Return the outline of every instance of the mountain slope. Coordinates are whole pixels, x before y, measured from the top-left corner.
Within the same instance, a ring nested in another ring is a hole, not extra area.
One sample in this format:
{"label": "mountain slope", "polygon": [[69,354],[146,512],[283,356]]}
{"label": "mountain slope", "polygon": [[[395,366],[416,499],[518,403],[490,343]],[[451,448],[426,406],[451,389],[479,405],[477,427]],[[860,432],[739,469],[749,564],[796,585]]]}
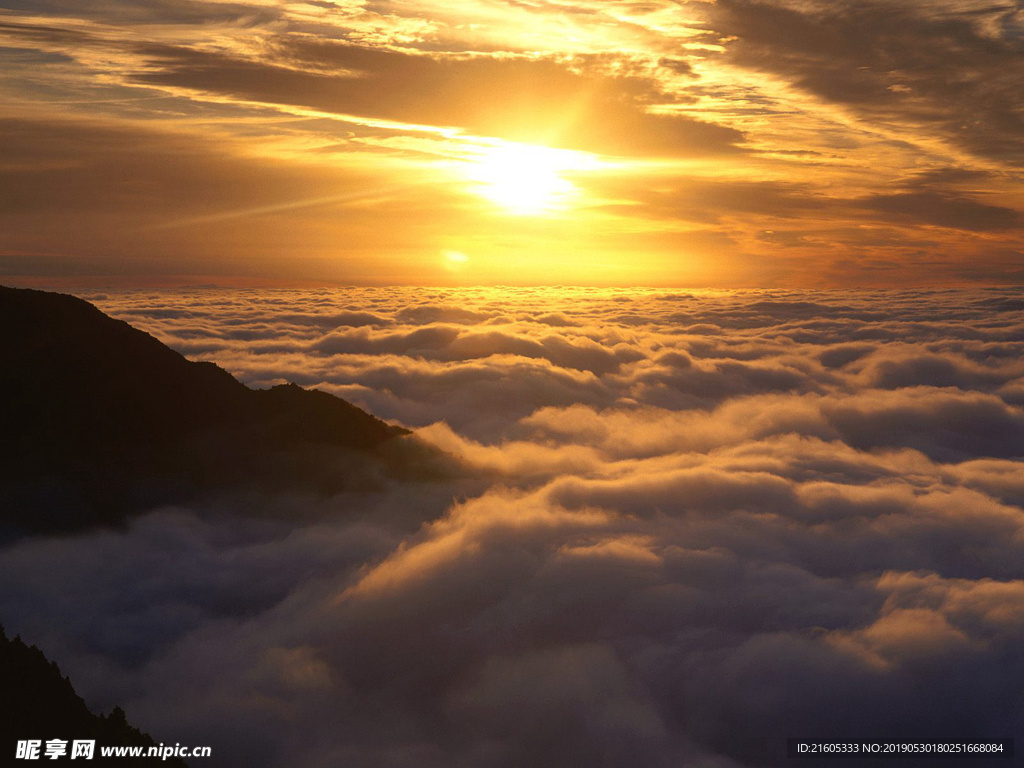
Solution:
{"label": "mountain slope", "polygon": [[[87,765],[117,765],[124,766],[150,764],[161,761],[154,757],[140,759],[102,758],[99,751],[100,746],[134,746],[148,748],[157,744],[151,737],[128,724],[124,711],[117,707],[107,716],[92,713],[75,691],[69,679],[62,675],[56,663],[48,660],[38,648],[26,645],[20,638],[9,639],[0,627],[0,716],[0,750],[9,757],[15,754],[17,740],[40,740],[44,746],[47,740],[56,739],[67,741],[68,756],[59,759],[69,759],[72,740],[91,740],[97,742],[94,758]],[[178,758],[170,758],[160,764],[181,767],[186,764]]]}
{"label": "mountain slope", "polygon": [[408,431],[388,425],[347,402],[326,393],[285,384],[268,390],[252,390],[212,363],[192,362],[146,333],[107,316],[86,301],[68,295],[0,286],[0,490],[10,502],[0,514],[0,524],[14,531],[70,530],[90,525],[120,523],[131,512],[147,506],[187,499],[199,492],[230,487],[318,487],[333,491],[358,482],[384,445]]}

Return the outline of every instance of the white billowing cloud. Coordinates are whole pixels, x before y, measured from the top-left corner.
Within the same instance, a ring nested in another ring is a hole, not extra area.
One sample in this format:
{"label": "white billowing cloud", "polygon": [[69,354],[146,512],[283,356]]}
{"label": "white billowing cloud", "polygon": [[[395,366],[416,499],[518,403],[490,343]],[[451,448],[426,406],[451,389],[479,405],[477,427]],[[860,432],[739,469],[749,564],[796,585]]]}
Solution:
{"label": "white billowing cloud", "polygon": [[786,736],[914,739],[1024,737],[1024,664],[1024,413],[1021,402],[1024,320],[1008,292],[666,294],[662,292],[530,290],[376,290],[228,292],[210,289],[176,293],[112,293],[95,299],[104,310],[135,323],[193,356],[218,362],[254,386],[290,380],[327,389],[407,426],[452,456],[460,472],[452,480],[394,487],[373,497],[222,499],[188,510],[157,510],[120,531],[21,541],[0,552],[1,613],[9,629],[45,646],[92,703],[125,705],[130,717],[165,740],[213,745],[216,765],[235,766],[743,766],[782,765]]}

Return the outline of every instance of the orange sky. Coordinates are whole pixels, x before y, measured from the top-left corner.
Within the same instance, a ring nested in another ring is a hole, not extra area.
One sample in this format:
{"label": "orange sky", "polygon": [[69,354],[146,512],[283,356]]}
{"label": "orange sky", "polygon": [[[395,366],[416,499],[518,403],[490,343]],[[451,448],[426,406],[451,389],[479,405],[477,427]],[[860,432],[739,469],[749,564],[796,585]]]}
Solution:
{"label": "orange sky", "polygon": [[1024,196],[1020,182],[1024,163],[1024,14],[1012,0],[716,0],[630,2],[615,0],[311,0],[307,2],[159,0],[15,0],[0,11],[0,282],[222,282],[475,284],[522,283],[723,286],[890,286],[1024,281]]}

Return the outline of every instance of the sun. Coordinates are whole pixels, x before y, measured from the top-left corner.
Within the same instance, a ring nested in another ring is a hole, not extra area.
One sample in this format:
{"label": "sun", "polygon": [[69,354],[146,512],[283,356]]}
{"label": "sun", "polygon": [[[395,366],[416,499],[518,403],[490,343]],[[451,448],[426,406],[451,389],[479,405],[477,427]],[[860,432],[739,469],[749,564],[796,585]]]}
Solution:
{"label": "sun", "polygon": [[489,147],[470,163],[466,174],[476,183],[473,191],[496,204],[508,213],[516,215],[541,215],[564,208],[580,191],[564,174],[571,171],[587,170],[597,163],[584,153],[532,145],[504,143],[498,146]]}

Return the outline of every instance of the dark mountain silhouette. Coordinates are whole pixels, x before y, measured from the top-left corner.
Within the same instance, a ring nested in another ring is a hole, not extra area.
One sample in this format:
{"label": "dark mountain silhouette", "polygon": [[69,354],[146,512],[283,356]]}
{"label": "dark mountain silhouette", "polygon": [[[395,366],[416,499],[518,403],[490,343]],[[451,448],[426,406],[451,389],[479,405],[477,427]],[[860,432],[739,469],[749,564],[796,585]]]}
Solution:
{"label": "dark mountain silhouette", "polygon": [[0,495],[4,500],[0,521],[8,535],[35,531],[66,531],[99,524],[117,524],[134,511],[164,503],[183,501],[210,490],[288,488],[335,490],[365,486],[379,476],[383,458],[405,430],[388,425],[336,396],[288,384],[265,390],[252,390],[212,363],[190,361],[150,335],[107,316],[87,302],[69,295],[0,286]]}
{"label": "dark mountain silhouette", "polygon": [[[108,715],[97,715],[90,711],[83,700],[76,693],[69,679],[62,675],[56,663],[51,661],[35,646],[28,646],[17,637],[9,639],[0,626],[0,741],[0,751],[12,765],[21,762],[15,759],[17,740],[41,740],[44,747],[47,740],[58,739],[68,742],[66,755],[57,760],[69,760],[73,740],[92,740],[96,742],[94,760],[85,761],[86,765],[134,766],[158,764],[183,768],[186,764],[178,758],[168,758],[165,762],[155,757],[135,759],[123,757],[102,759],[100,746],[128,746],[149,747],[158,744],[151,737],[128,724],[124,711],[117,707]],[[47,761],[40,748],[40,761]]]}

